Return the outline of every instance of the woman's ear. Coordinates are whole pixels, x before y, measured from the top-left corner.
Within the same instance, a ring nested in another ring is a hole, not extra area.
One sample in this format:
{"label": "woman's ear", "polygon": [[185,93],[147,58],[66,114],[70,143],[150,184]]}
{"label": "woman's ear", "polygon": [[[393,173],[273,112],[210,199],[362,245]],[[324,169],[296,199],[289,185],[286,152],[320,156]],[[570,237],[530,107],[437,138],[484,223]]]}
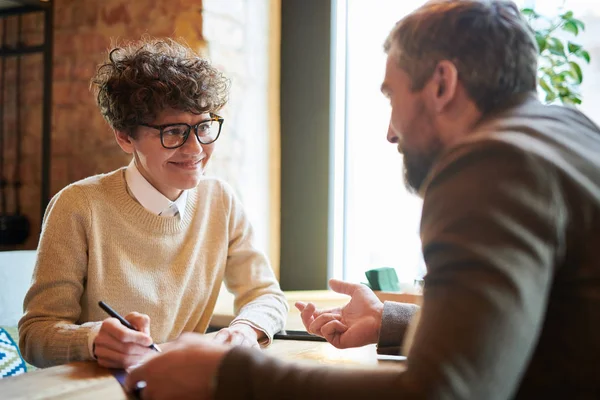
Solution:
{"label": "woman's ear", "polygon": [[115,137],[116,140],[118,144],[124,152],[128,154],[132,154],[134,151],[134,147],[133,140],[134,140],[127,132],[119,130],[113,130]]}

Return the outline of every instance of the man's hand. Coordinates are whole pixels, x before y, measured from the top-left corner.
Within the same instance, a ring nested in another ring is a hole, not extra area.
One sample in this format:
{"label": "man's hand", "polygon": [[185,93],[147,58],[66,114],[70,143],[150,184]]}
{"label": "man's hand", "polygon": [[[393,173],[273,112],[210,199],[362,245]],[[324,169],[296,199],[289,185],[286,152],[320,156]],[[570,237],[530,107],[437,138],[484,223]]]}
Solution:
{"label": "man's hand", "polygon": [[129,371],[125,386],[131,391],[135,389],[137,382],[144,381],[147,385],[142,391],[142,398],[155,400],[168,399],[209,399],[213,396],[215,377],[221,362],[230,347],[218,343],[199,334],[191,333],[185,333],[163,352],[149,359],[144,363]]}
{"label": "man's hand", "polygon": [[338,348],[360,347],[367,344],[376,343],[378,339],[383,311],[383,304],[367,286],[332,279],[328,282],[333,291],[351,296],[350,302],[343,307],[317,311],[313,303],[296,302],[296,306],[301,312],[302,321],[308,332],[324,337],[330,343]]}
{"label": "man's hand", "polygon": [[110,368],[126,368],[141,362],[146,357],[152,354],[152,350],[148,348],[153,342],[149,331],[150,323],[150,319],[147,315],[134,312],[123,317],[128,321],[139,331],[131,330],[124,326],[115,318],[108,318],[104,320],[94,341],[94,353],[100,365]]}
{"label": "man's hand", "polygon": [[259,335],[264,336],[263,332],[258,331],[248,324],[242,323],[236,323],[227,328],[223,328],[215,335],[214,340],[219,343],[233,345],[233,346],[240,345],[250,347],[259,347],[258,341]]}

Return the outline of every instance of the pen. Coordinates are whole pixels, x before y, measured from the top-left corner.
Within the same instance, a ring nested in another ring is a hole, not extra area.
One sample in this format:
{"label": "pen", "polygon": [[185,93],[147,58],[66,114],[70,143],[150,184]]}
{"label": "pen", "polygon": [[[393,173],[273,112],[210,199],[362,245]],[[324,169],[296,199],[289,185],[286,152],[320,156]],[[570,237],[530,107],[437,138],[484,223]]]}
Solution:
{"label": "pen", "polygon": [[[113,317],[119,320],[121,324],[128,328],[132,330],[137,331],[130,323],[104,302],[103,301],[99,301],[99,306],[112,317]],[[157,345],[153,343],[148,347],[158,352],[161,352],[160,348]]]}

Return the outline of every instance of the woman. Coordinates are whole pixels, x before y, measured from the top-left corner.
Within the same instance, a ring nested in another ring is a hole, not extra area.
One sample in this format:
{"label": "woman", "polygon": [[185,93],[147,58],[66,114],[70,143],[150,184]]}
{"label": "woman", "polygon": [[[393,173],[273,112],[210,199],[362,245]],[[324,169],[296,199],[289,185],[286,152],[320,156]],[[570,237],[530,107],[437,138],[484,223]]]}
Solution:
{"label": "woman", "polygon": [[[128,166],[106,174],[93,176],[67,186],[54,197],[46,210],[32,285],[24,301],[24,315],[19,323],[20,345],[24,358],[36,366],[43,367],[74,361],[96,359],[102,366],[120,368],[136,364],[151,351],[149,345],[169,342],[184,332],[206,332],[222,281],[235,296],[236,317],[230,326],[217,334],[216,339],[221,342],[253,346],[269,344],[273,334],[283,327],[288,306],[265,256],[254,248],[252,228],[232,189],[222,181],[202,176],[222,129],[223,119],[216,114],[227,102],[229,83],[223,75],[189,48],[172,40],[150,39],[113,49],[92,80],[100,111],[113,130],[118,145],[133,158]],[[97,306],[102,300],[121,313],[131,312],[125,317],[138,331],[128,329]]]}

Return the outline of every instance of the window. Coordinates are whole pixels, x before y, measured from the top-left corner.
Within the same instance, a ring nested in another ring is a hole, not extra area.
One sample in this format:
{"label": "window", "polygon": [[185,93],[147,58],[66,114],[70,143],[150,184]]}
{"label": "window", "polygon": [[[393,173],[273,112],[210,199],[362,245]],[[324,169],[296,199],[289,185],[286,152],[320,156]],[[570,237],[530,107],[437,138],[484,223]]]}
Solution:
{"label": "window", "polygon": [[389,103],[379,91],[384,76],[386,56],[382,44],[397,20],[425,2],[420,0],[402,2],[395,0],[339,0],[334,4],[334,53],[333,74],[335,119],[333,125],[334,172],[332,204],[333,222],[332,276],[356,282],[365,281],[365,270],[382,267],[394,267],[401,282],[411,282],[424,274],[418,229],[422,202],[418,197],[409,193],[404,187],[402,159],[395,146],[387,142],[386,137],[390,115]]}
{"label": "window", "polygon": [[[383,51],[383,42],[397,20],[425,2],[420,0],[405,1],[391,0],[339,0],[333,2],[332,90],[333,182],[331,186],[330,215],[333,225],[329,264],[329,276],[357,282],[365,281],[365,270],[382,267],[395,267],[400,281],[410,286],[425,273],[418,233],[422,203],[420,199],[406,191],[403,182],[402,156],[398,154],[395,146],[387,143],[386,136],[390,114],[389,104],[379,90],[384,74],[386,56]],[[561,6],[570,9],[587,24],[586,31],[575,40],[590,50],[593,64],[584,67],[583,102],[581,109],[593,118],[592,111],[600,100],[600,79],[594,71],[600,63],[598,31],[600,31],[600,2],[580,0],[516,0],[518,6],[533,7],[546,16],[559,11]]]}

